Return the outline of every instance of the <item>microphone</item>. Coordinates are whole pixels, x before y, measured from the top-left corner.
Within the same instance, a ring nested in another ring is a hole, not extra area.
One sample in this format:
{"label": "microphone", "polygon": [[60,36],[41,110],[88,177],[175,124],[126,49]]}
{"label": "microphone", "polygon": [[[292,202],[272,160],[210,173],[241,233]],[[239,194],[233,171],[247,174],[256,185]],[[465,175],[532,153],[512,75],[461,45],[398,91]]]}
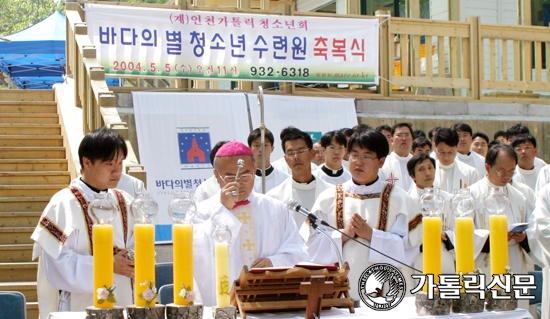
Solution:
{"label": "microphone", "polygon": [[320,218],[316,215],[312,213],[307,209],[300,205],[297,201],[293,199],[289,199],[287,202],[287,208],[290,210],[295,211],[305,216],[310,220],[312,224],[319,223],[326,226],[330,226],[329,224]]}

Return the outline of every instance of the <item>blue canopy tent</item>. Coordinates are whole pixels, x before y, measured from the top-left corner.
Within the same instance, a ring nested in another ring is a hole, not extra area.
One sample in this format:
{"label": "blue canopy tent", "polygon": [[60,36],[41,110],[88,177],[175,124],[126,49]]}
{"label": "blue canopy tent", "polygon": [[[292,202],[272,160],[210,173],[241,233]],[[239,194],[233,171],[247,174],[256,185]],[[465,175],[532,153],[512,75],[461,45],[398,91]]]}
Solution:
{"label": "blue canopy tent", "polygon": [[63,82],[62,76],[65,72],[66,61],[65,56],[66,22],[65,16],[56,10],[52,15],[20,32],[17,32],[6,37],[10,42],[0,41],[0,69],[9,76],[12,82],[18,87],[23,89],[27,88],[32,89],[51,89],[53,84]]}

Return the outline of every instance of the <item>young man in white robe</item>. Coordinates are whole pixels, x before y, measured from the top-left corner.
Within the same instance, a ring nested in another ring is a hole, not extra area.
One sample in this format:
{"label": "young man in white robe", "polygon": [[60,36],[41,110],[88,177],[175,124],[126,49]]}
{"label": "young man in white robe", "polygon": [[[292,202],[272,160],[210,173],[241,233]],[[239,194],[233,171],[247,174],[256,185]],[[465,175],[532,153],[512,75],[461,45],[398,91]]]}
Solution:
{"label": "young man in white robe", "polygon": [[[534,269],[534,263],[540,264],[540,251],[537,244],[535,216],[532,212],[534,208],[520,191],[510,184],[513,175],[517,164],[517,154],[511,146],[501,143],[491,147],[488,152],[486,160],[486,167],[488,174],[483,179],[469,187],[471,193],[476,199],[476,211],[474,219],[475,228],[489,230],[489,214],[484,203],[484,199],[489,193],[492,188],[501,188],[508,197],[510,204],[506,211],[508,227],[515,223],[531,223],[526,231],[519,233],[508,232],[508,258],[512,273],[519,274],[525,274]],[[488,239],[482,251],[475,260],[475,264],[488,278],[492,278],[490,268],[490,248]],[[520,306],[528,309],[526,305]]]}
{"label": "young man in white robe", "polygon": [[481,132],[476,132],[473,136],[473,141],[470,150],[475,152],[484,158],[485,158],[488,150],[489,138],[487,135]]}
{"label": "young man in white robe", "polygon": [[423,137],[418,137],[413,141],[411,154],[414,156],[423,153],[425,153],[429,155],[432,151],[432,145],[430,141],[427,138]]}
{"label": "young man in white robe", "polygon": [[325,156],[320,141],[317,141],[313,143],[313,148],[316,153],[316,155],[312,161],[315,165],[319,167],[320,166],[325,162]]}
{"label": "young man in white robe", "polygon": [[[285,154],[285,159],[288,165],[292,170],[292,176],[288,178],[282,183],[270,191],[267,195],[286,203],[291,199],[296,200],[299,204],[307,209],[311,209],[318,196],[325,190],[331,187],[332,185],[324,181],[313,176],[311,168],[309,164],[316,153],[312,149],[312,141],[310,135],[294,127],[287,127],[281,133],[282,147]],[[293,211],[291,213],[299,229],[306,218],[302,215]]]}
{"label": "young man in white robe", "polygon": [[513,181],[528,185],[531,189],[535,190],[538,175],[542,167],[537,167],[534,163],[537,153],[537,143],[535,138],[529,134],[522,134],[517,136],[512,140],[511,145],[518,155],[518,162],[515,173],[513,177]]}
{"label": "young man in white robe", "polygon": [[[358,299],[358,279],[365,268],[375,263],[389,263],[399,268],[407,280],[407,287],[412,286],[412,270],[406,266],[411,266],[418,253],[421,236],[416,230],[421,220],[421,213],[410,208],[418,207],[404,190],[381,179],[378,174],[389,151],[385,138],[381,133],[371,129],[358,131],[353,134],[348,145],[350,156],[350,171],[353,178],[349,181],[332,187],[321,194],[313,207],[312,212],[334,227],[339,229],[349,236],[372,247],[407,265],[401,264],[351,240],[337,232],[320,225],[333,238],[342,254],[343,260],[348,262],[350,266],[349,278],[352,298]],[[307,243],[311,261],[322,264],[330,264],[338,261],[337,254],[332,245],[323,235],[304,224],[301,230],[302,237],[308,238]]]}
{"label": "young man in white robe", "polygon": [[96,293],[93,286],[93,260],[92,253],[93,245],[92,228],[94,223],[93,216],[88,210],[88,205],[97,193],[109,193],[116,209],[115,216],[111,223],[113,227],[114,263],[114,284],[116,284],[116,305],[124,307],[133,303],[132,279],[134,275],[133,261],[126,259],[127,249],[133,247],[133,228],[134,220],[129,211],[133,198],[124,191],[114,190],[121,178],[123,161],[127,154],[127,149],[124,139],[115,131],[103,127],[89,133],[83,138],[78,151],[83,176],[72,182],[70,186],[55,194],[43,212],[39,222],[31,237],[34,242],[33,259],[39,258],[37,285],[39,307],[41,318],[47,318],[50,312],[61,311],[85,311],[86,307],[93,305]]}
{"label": "young man in white robe", "polygon": [[413,132],[411,124],[407,123],[397,123],[392,128],[392,137],[391,139],[393,148],[393,152],[388,155],[381,170],[381,176],[384,180],[397,186],[407,191],[410,187],[412,183],[412,180],[408,174],[406,166],[408,161],[412,156],[411,152],[413,140]]}
{"label": "young man in white robe", "polygon": [[544,266],[542,272],[543,276],[542,299],[542,305],[541,318],[550,319],[550,185],[546,185],[537,193],[536,206],[533,212],[538,233],[537,240],[540,251],[542,261]]}
{"label": "young man in white robe", "polygon": [[468,165],[456,160],[457,146],[459,142],[459,138],[457,132],[448,128],[440,128],[435,136],[435,152],[437,159],[437,164],[434,183],[434,187],[452,194],[455,189],[466,188],[479,180],[479,176],[476,169]]}
{"label": "young man in white robe", "polygon": [[258,167],[255,173],[254,191],[258,193],[266,193],[280,184],[290,176],[290,175],[275,168],[271,165],[270,157],[274,149],[273,142],[274,144],[274,138],[272,132],[267,129],[265,131],[265,153],[266,157],[265,188],[265,192],[262,192],[262,156],[261,133],[260,129],[258,128],[250,133],[248,137],[248,145],[251,149],[254,155]]}
{"label": "young man in white robe", "polygon": [[321,138],[321,143],[325,157],[324,163],[316,170],[312,174],[317,178],[323,180],[330,184],[335,185],[346,182],[351,179],[351,175],[347,169],[343,167],[342,162],[346,152],[347,140],[344,134],[339,131],[331,131],[324,134]]}
{"label": "young man in white robe", "polygon": [[[217,224],[227,226],[232,233],[229,248],[229,291],[245,265],[249,268],[278,267],[292,267],[297,263],[308,259],[304,243],[292,218],[284,204],[267,196],[253,191],[256,166],[252,151],[242,143],[233,140],[220,148],[214,162],[214,173],[222,189],[216,195],[196,205],[198,213],[193,221],[194,227],[193,242],[194,256],[194,275],[204,306],[212,306],[216,304],[216,292],[214,243],[211,235]],[[244,160],[244,166],[237,177],[237,162],[240,159]]]}
{"label": "young man in white robe", "polygon": [[[197,203],[205,200],[211,197],[215,194],[220,191],[220,187],[215,176],[211,176],[211,177],[204,181],[197,187],[195,191],[193,200]],[[214,163],[214,160],[216,153],[221,146],[222,146],[229,141],[221,141],[216,143],[212,150],[210,154],[210,161],[213,167]]]}
{"label": "young man in white robe", "polygon": [[390,126],[386,124],[384,124],[377,127],[376,126],[376,131],[377,131],[383,134],[386,138],[388,142],[388,144],[390,148],[389,152],[390,154],[393,150],[392,139],[392,130]]}
{"label": "young man in white robe", "polygon": [[[517,136],[524,134],[530,134],[530,131],[528,127],[524,125],[520,124],[517,124],[512,126],[506,130],[505,135],[506,140],[504,143],[511,145],[513,139]],[[547,163],[543,160],[537,157],[535,157],[534,162],[535,167],[539,168],[539,169],[547,165]]]}
{"label": "young man in white robe", "polygon": [[485,158],[475,152],[471,151],[471,146],[473,142],[473,131],[469,124],[463,123],[456,123],[450,128],[456,131],[459,137],[459,142],[457,146],[457,155],[456,160],[471,166],[477,170],[480,177],[485,176],[486,172],[485,167]]}

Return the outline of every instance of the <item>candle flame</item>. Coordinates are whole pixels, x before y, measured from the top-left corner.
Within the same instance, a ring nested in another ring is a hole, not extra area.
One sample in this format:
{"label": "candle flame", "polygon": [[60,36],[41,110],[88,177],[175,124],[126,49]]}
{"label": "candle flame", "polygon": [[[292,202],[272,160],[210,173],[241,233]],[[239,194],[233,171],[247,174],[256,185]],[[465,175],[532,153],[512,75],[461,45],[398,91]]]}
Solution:
{"label": "candle flame", "polygon": [[146,222],[145,216],[142,216],[142,223],[145,224]]}
{"label": "candle flame", "polygon": [[100,225],[103,225],[104,224],[104,220],[102,219],[100,219],[99,222]]}

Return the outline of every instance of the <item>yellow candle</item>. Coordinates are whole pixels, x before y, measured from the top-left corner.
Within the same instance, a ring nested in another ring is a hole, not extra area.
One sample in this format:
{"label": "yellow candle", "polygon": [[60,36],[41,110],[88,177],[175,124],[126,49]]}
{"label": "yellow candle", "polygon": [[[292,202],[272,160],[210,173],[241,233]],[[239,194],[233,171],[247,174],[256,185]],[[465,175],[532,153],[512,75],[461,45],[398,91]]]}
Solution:
{"label": "yellow candle", "polygon": [[491,274],[498,275],[507,273],[505,267],[509,265],[508,256],[508,246],[507,223],[507,215],[489,215],[490,229],[490,252]]}
{"label": "yellow candle", "polygon": [[174,270],[174,301],[176,305],[189,305],[190,303],[179,295],[180,294],[182,282],[186,289],[190,286],[189,290],[193,290],[193,259],[192,238],[193,226],[190,224],[175,224],[172,226],[173,242]]}
{"label": "yellow candle", "polygon": [[[424,274],[434,274],[434,283],[438,283],[439,279],[438,275],[441,274],[441,219],[438,217],[423,217],[423,269]],[[426,283],[423,288],[426,293],[428,288]]]}
{"label": "yellow candle", "polygon": [[[145,300],[139,297],[145,290],[150,288],[151,279],[153,283],[154,288],[155,276],[155,267],[154,244],[154,225],[146,224],[137,224],[134,226],[135,236],[135,302],[137,307],[146,307],[147,300]],[[148,306],[152,307],[155,305],[155,299],[153,299]],[[147,285],[142,286],[143,282]]]}
{"label": "yellow candle", "polygon": [[114,269],[113,256],[113,225],[93,225],[93,245],[94,267],[94,307],[99,308],[113,308],[113,303],[106,300],[100,304],[98,302],[97,293],[97,289],[107,287],[108,290],[113,282],[113,273]]}
{"label": "yellow candle", "polygon": [[228,243],[216,243],[215,246],[216,268],[216,285],[217,303],[217,307],[227,307],[230,305],[229,284],[229,268],[228,247]]}
{"label": "yellow candle", "polygon": [[456,270],[458,274],[462,273],[463,274],[474,272],[475,268],[474,259],[473,230],[473,217],[462,217],[460,218],[455,218],[456,244]]}

